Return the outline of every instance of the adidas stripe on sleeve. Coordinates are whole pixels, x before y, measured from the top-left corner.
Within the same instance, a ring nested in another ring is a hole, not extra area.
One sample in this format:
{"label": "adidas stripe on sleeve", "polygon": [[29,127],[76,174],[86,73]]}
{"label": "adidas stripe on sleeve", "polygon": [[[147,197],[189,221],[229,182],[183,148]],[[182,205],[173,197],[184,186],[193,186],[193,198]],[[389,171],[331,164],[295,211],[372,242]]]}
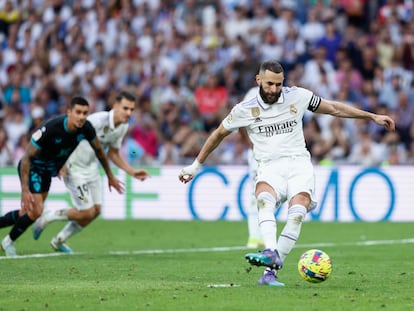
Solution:
{"label": "adidas stripe on sleeve", "polygon": [[322,99],[318,96],[314,94],[313,94],[311,98],[307,109],[313,112],[315,112],[318,108],[320,104],[321,100]]}

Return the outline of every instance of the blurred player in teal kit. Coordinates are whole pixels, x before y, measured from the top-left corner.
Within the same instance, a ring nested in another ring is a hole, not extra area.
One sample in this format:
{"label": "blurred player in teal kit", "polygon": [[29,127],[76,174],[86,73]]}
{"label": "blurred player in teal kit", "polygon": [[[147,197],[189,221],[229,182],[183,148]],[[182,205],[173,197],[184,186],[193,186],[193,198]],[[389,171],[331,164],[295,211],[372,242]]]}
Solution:
{"label": "blurred player in teal kit", "polygon": [[[49,223],[56,221],[68,221],[64,227],[57,235],[53,237],[50,243],[53,249],[60,252],[71,253],[72,249],[66,243],[68,239],[81,231],[100,215],[101,207],[103,202],[102,181],[99,170],[99,166],[94,151],[85,139],[77,147],[68,159],[62,171],[62,175],[66,186],[70,194],[74,207],[53,211],[46,211],[38,218],[33,226],[33,237],[37,240]],[[148,171],[141,169],[135,169],[124,160],[120,153],[120,149],[123,140],[128,130],[130,118],[135,108],[136,102],[136,97],[132,94],[122,90],[116,97],[111,110],[97,112],[88,116],[88,119],[96,130],[97,136],[105,150],[108,157],[116,166],[124,171],[131,176],[142,181],[149,177]]]}
{"label": "blurred player in teal kit", "polygon": [[96,132],[92,125],[87,119],[89,111],[89,103],[83,97],[73,97],[65,114],[46,121],[43,125],[32,134],[31,141],[18,165],[18,171],[22,188],[21,199],[21,209],[11,211],[0,218],[0,228],[13,226],[9,233],[1,242],[1,247],[5,252],[6,256],[11,257],[16,256],[15,242],[42,213],[44,208],[44,204],[49,192],[52,178],[59,175],[60,170],[68,158],[82,140],[86,139],[92,147],[96,155],[103,167],[108,178],[109,189],[113,187],[121,194],[124,190],[122,184],[112,173],[104,151],[96,136]]}

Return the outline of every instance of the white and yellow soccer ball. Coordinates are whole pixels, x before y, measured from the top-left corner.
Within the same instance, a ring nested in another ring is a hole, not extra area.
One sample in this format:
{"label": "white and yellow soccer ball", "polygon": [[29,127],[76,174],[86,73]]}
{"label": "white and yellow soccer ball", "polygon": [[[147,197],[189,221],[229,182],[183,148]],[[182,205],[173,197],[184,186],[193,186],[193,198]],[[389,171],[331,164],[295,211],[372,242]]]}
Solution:
{"label": "white and yellow soccer ball", "polygon": [[308,250],[301,255],[298,264],[298,271],[301,277],[307,281],[313,283],[320,283],[327,280],[330,276],[332,271],[332,262],[328,254],[321,250],[316,249]]}

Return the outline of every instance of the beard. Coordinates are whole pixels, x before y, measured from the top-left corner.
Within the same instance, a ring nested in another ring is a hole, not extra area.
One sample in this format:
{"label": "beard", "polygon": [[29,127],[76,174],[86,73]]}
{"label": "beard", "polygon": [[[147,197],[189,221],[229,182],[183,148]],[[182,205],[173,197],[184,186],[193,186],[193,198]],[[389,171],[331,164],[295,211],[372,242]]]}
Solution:
{"label": "beard", "polygon": [[259,89],[259,93],[261,97],[265,103],[270,105],[276,103],[278,100],[281,94],[281,91],[273,93],[266,93],[261,85],[260,85]]}

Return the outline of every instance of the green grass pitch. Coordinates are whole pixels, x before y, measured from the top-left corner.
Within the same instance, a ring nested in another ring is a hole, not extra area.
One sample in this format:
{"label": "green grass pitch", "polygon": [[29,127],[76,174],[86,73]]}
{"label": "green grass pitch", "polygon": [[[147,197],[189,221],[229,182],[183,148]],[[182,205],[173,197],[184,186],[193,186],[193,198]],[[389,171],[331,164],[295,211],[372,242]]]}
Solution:
{"label": "green grass pitch", "polygon": [[[250,266],[244,261],[244,255],[251,251],[243,248],[247,238],[247,226],[245,222],[213,222],[191,221],[187,222],[144,220],[111,221],[99,219],[69,242],[70,246],[75,250],[76,254],[58,256],[49,246],[50,239],[64,223],[52,223],[37,242],[32,239],[31,228],[17,241],[17,251],[23,258],[11,259],[0,257],[0,310],[236,310],[304,310],[308,311],[341,310],[414,310],[414,223],[332,223],[304,222],[300,239],[279,274],[280,281],[285,282],[285,288],[257,286],[257,280],[264,269]],[[297,271],[297,261],[302,252],[311,248],[320,248],[329,254],[333,262],[332,276],[325,283],[313,284],[302,280]],[[0,229],[1,237],[8,233],[8,229]],[[209,287],[209,285],[224,286],[225,283],[230,287]],[[279,232],[284,224],[278,223]]]}

